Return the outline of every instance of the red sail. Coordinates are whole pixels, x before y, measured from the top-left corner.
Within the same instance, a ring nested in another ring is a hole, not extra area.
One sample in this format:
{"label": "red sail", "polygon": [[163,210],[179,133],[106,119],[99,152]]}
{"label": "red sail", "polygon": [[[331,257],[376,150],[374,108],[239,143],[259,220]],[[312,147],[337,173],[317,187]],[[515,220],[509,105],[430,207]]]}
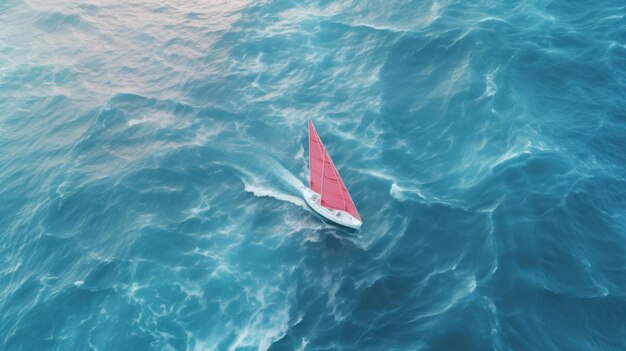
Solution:
{"label": "red sail", "polygon": [[344,183],[343,182],[315,129],[309,118],[309,148],[310,170],[310,186],[311,190],[321,195],[321,205],[325,207],[345,211],[361,221],[361,219]]}

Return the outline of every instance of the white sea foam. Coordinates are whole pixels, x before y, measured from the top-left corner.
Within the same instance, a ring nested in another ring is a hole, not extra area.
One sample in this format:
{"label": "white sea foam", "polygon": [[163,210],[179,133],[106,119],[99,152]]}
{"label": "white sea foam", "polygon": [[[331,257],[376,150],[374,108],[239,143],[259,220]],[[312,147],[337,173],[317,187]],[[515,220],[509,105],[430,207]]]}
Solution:
{"label": "white sea foam", "polygon": [[491,97],[495,95],[498,87],[494,81],[494,77],[497,72],[497,69],[487,73],[485,76],[485,90],[483,94],[483,97]]}
{"label": "white sea foam", "polygon": [[158,125],[160,127],[164,127],[173,125],[178,120],[171,114],[166,112],[156,111],[147,111],[139,118],[135,118],[128,120],[127,124],[130,127],[141,124],[149,123]]}
{"label": "white sea foam", "polygon": [[305,187],[301,180],[296,177],[282,166],[278,162],[274,161],[274,164],[272,164],[273,169],[275,170],[282,180],[283,180],[288,184],[295,190],[301,192]]}
{"label": "white sea foam", "polygon": [[306,208],[306,204],[302,198],[287,194],[283,192],[278,191],[275,189],[251,184],[243,180],[244,186],[244,190],[248,192],[252,193],[256,196],[261,197],[271,197],[282,201],[286,201],[301,207]]}
{"label": "white sea foam", "polygon": [[205,201],[203,207],[195,207],[190,210],[194,215],[200,214],[208,211],[211,210],[211,206]]}
{"label": "white sea foam", "polygon": [[415,199],[415,195],[421,200],[426,200],[425,196],[422,193],[419,189],[415,187],[409,188],[404,188],[400,186],[395,183],[393,183],[390,188],[389,194],[398,201],[403,202],[409,199]]}
{"label": "white sea foam", "polygon": [[185,284],[181,284],[179,285],[180,289],[187,295],[188,298],[196,297],[194,298],[202,299],[204,296],[204,292],[200,285],[187,283]]}
{"label": "white sea foam", "polygon": [[378,178],[394,182],[395,185],[396,178],[383,171],[371,169],[357,169],[356,171],[360,173],[364,174]]}
{"label": "white sea foam", "polygon": [[439,2],[433,2],[428,8],[420,6],[416,8],[414,6],[412,13],[407,16],[407,20],[399,21],[396,19],[389,19],[379,13],[371,13],[360,16],[359,20],[351,22],[351,26],[360,26],[377,30],[380,30],[398,33],[421,30],[425,29],[441,17],[441,13],[442,7]]}
{"label": "white sea foam", "polygon": [[430,305],[427,312],[417,316],[413,320],[418,320],[439,315],[446,312],[458,304],[466,297],[474,292],[477,286],[476,276],[470,275],[460,283],[461,285],[456,290],[443,293],[439,295],[439,302],[436,304]]}
{"label": "white sea foam", "polygon": [[497,159],[494,163],[492,167],[492,168],[497,166],[509,160],[510,160],[514,159],[522,155],[530,155],[532,154],[530,150],[528,148],[524,147],[525,148],[515,148],[508,150]]}
{"label": "white sea foam", "polygon": [[299,160],[300,160],[304,158],[304,148],[301,144],[298,150],[294,156],[294,159]]}
{"label": "white sea foam", "polygon": [[306,346],[309,344],[309,340],[306,338],[302,338],[301,344],[299,346],[297,350],[299,351],[303,351],[306,350]]}
{"label": "white sea foam", "polygon": [[[227,165],[235,169],[243,174],[242,181],[244,185],[244,190],[253,194],[259,197],[271,197],[279,200],[288,202],[306,209],[307,205],[301,197],[302,191],[306,188],[301,181],[274,159],[270,157],[260,155],[261,160],[255,160],[255,163],[263,166],[262,171],[247,168],[245,163],[239,164],[232,164],[228,163]],[[287,193],[284,188],[285,184],[287,189],[291,188],[294,193]],[[221,162],[216,163],[221,164]]]}
{"label": "white sea foam", "polygon": [[481,205],[475,208],[476,212],[490,213],[490,214],[494,212],[500,205],[504,200],[504,195],[502,195],[502,196],[493,201],[483,205]]}
{"label": "white sea foam", "polygon": [[199,128],[199,129],[195,134],[191,142],[192,145],[200,146],[204,146],[208,144],[210,140],[219,135],[227,128],[223,125],[213,125],[210,129],[203,126]]}
{"label": "white sea foam", "polygon": [[442,7],[438,2],[433,2],[430,8],[428,13],[423,20],[421,24],[422,27],[426,27],[430,25],[440,17],[440,14]]}
{"label": "white sea foam", "polygon": [[[305,241],[310,238],[312,241],[316,242],[319,238],[318,231],[324,228],[325,222],[317,220],[315,216],[299,216],[293,217],[285,218],[285,222],[291,230],[289,235],[296,233],[303,232],[305,233]],[[308,210],[312,212],[309,208]]]}
{"label": "white sea foam", "polygon": [[[289,306],[284,303],[277,303],[276,298],[284,294],[276,286],[270,285],[265,285],[263,289],[258,289],[252,297],[253,301],[258,304],[258,308],[250,317],[247,323],[236,330],[237,335],[234,341],[229,345],[228,350],[236,350],[242,348],[255,348],[260,351],[269,349],[273,342],[280,339],[286,334],[289,327]],[[273,298],[271,303],[267,301],[269,295]]]}

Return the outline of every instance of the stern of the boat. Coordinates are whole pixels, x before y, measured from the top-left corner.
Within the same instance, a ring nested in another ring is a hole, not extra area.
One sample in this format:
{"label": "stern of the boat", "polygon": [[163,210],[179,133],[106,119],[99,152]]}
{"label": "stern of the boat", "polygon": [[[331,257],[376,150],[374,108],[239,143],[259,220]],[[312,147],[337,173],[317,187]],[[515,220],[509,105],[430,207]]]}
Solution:
{"label": "stern of the boat", "polygon": [[328,220],[336,224],[349,228],[357,230],[361,228],[362,222],[355,218],[346,211],[335,210],[327,208],[321,205],[321,196],[308,188],[304,188],[302,192],[303,197],[308,206],[319,215]]}

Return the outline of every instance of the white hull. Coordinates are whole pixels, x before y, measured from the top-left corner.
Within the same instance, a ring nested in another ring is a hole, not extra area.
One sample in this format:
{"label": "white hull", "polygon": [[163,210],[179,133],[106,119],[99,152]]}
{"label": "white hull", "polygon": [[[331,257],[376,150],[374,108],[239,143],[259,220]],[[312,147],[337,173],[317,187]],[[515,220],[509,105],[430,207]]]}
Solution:
{"label": "white hull", "polygon": [[320,202],[322,197],[308,188],[302,190],[304,199],[310,208],[312,209],[321,216],[334,223],[353,229],[359,229],[363,223],[355,218],[347,212],[339,210],[331,209],[322,206]]}

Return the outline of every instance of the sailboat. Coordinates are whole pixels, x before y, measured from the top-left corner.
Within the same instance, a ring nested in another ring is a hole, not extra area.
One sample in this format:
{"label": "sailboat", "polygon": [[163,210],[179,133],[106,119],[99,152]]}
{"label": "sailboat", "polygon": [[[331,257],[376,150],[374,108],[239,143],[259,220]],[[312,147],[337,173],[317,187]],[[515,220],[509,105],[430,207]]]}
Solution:
{"label": "sailboat", "polygon": [[309,145],[310,187],[303,190],[303,198],[311,209],[324,218],[334,223],[353,229],[359,229],[362,224],[362,220],[350,195],[331,158],[323,144],[310,118],[308,119],[309,136]]}

